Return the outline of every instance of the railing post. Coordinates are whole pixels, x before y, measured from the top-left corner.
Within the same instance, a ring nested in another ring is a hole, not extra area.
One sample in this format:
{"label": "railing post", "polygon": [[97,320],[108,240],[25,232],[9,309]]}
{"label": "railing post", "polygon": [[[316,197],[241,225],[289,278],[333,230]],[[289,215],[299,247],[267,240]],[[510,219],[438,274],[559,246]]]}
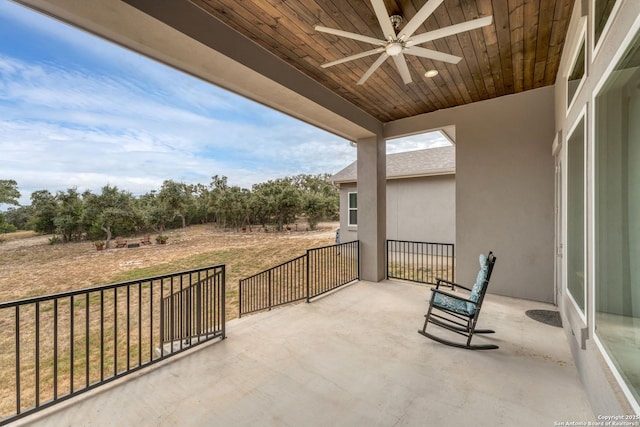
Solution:
{"label": "railing post", "polygon": [[273,270],[269,270],[268,281],[268,310],[271,310],[272,304],[272,276]]}
{"label": "railing post", "polygon": [[358,240],[356,244],[357,246],[357,279],[360,280],[361,274],[361,263],[360,252],[361,254],[360,247],[360,241]]}
{"label": "railing post", "polygon": [[222,339],[226,339],[226,265],[222,265],[222,279],[220,296],[221,310],[221,325]]}
{"label": "railing post", "polygon": [[306,255],[306,272],[305,276],[306,288],[306,302],[310,304],[310,255],[309,257],[310,250],[307,250]]}
{"label": "railing post", "polygon": [[454,282],[455,282],[455,244],[452,244],[452,276],[451,281]]}
{"label": "railing post", "polygon": [[385,261],[385,277],[388,281],[389,277],[389,250],[390,242],[387,238],[386,242]]}
{"label": "railing post", "polygon": [[239,307],[239,316],[237,317],[241,318],[242,314],[242,283],[243,283],[242,279],[239,279],[238,288]]}

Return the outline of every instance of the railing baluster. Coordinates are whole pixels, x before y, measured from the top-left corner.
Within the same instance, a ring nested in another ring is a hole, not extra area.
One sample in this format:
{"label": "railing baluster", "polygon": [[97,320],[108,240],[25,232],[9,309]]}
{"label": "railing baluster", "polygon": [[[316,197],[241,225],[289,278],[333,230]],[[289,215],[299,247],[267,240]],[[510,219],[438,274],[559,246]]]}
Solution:
{"label": "railing baluster", "polygon": [[151,363],[153,360],[153,334],[154,336],[153,329],[153,289],[154,281],[150,279],[149,284],[149,324],[150,322],[149,329],[149,359]]}
{"label": "railing baluster", "polygon": [[184,289],[184,284],[183,282],[184,278],[181,274],[180,279],[180,291],[178,299],[178,320],[179,318],[178,327],[178,335],[177,337],[180,343],[180,350],[183,350],[183,342],[182,338],[184,333],[184,322],[185,324],[184,315],[183,305]]}
{"label": "railing baluster", "polygon": [[15,343],[16,351],[15,349],[16,359],[16,413],[19,414],[21,413],[21,395],[20,354],[20,306],[16,304],[15,309]]}
{"label": "railing baluster", "polygon": [[136,366],[141,367],[142,365],[142,283],[140,280],[138,283],[138,365]]}
{"label": "railing baluster", "polygon": [[[169,334],[169,342],[175,340],[175,321],[176,323],[175,314],[175,307],[174,280],[174,276],[172,276],[170,282],[170,296],[168,301],[169,307],[169,319],[170,323],[169,326],[170,330]],[[173,352],[173,346],[171,346],[171,352]]]}
{"label": "railing baluster", "polygon": [[75,299],[73,294],[70,298],[70,331],[69,335],[70,355],[70,394],[74,393],[74,357],[74,338],[75,334],[74,327],[74,318],[75,312],[74,307]]}
{"label": "railing baluster", "polygon": [[85,386],[87,389],[90,385],[90,318],[89,309],[90,303],[89,294],[88,291],[85,295]]}
{"label": "railing baluster", "polygon": [[126,343],[127,354],[126,361],[126,368],[128,372],[130,369],[130,356],[131,352],[130,347],[130,297],[131,299],[130,292],[130,285],[127,285],[126,290],[126,296],[127,300],[126,307],[126,328],[127,332]]}
{"label": "railing baluster", "polygon": [[161,303],[160,318],[160,346],[161,358],[164,358],[164,326],[165,328],[164,321],[164,307],[162,303],[164,300],[164,279],[161,279],[160,290],[160,299]]}
{"label": "railing baluster", "polygon": [[100,293],[100,382],[104,381],[104,290],[101,290]]}
{"label": "railing baluster", "polygon": [[272,306],[272,287],[273,273],[274,269],[270,269],[272,270],[269,270],[268,279],[268,309],[270,310]]}
{"label": "railing baluster", "polygon": [[113,318],[114,316],[113,325],[114,332],[113,345],[113,377],[117,376],[118,346],[118,322],[117,299],[117,288],[114,288],[113,305]]}
{"label": "railing baluster", "polygon": [[40,406],[40,302],[36,302],[35,309],[35,406],[38,407]]}
{"label": "railing baluster", "polygon": [[202,305],[201,303],[202,293],[201,276],[199,271],[197,274],[198,283],[197,288],[197,325],[197,330],[196,332],[198,336],[202,333],[203,329],[202,328]]}
{"label": "railing baluster", "polygon": [[54,299],[53,328],[53,389],[53,399],[56,400],[58,396],[58,299],[56,298]]}
{"label": "railing baluster", "polygon": [[203,317],[203,325],[204,329],[203,331],[205,336],[208,336],[208,332],[210,328],[210,324],[209,319],[210,321],[211,310],[212,306],[209,303],[210,299],[210,295],[211,285],[209,275],[207,271],[204,283],[204,289],[203,304],[204,308]]}

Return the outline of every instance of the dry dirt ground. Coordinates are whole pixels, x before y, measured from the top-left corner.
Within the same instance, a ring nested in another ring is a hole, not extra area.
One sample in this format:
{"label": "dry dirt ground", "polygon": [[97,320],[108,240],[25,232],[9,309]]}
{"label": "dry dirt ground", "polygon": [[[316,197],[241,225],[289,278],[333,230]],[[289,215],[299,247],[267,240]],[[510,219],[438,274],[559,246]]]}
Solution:
{"label": "dry dirt ground", "polygon": [[[245,232],[223,231],[211,225],[199,225],[166,232],[169,237],[167,245],[156,244],[152,234],[153,244],[134,248],[125,248],[97,251],[92,242],[86,242],[51,245],[49,241],[50,236],[39,236],[16,239],[7,238],[0,246],[0,302],[8,301],[152,276],[212,265],[225,264],[227,271],[228,318],[237,316],[237,304],[236,299],[238,280],[249,276],[305,253],[306,249],[334,244],[338,223],[320,223],[316,231],[306,231],[306,224],[293,225],[291,231],[278,233],[261,231]],[[142,236],[127,237],[128,243],[139,243]]]}

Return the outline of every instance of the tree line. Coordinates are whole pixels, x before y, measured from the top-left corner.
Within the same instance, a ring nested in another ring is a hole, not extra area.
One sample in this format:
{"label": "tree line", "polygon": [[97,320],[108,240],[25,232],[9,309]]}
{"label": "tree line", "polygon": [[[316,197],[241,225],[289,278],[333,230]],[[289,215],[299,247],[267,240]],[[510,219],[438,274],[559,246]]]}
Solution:
{"label": "tree line", "polygon": [[0,233],[22,230],[32,230],[40,233],[55,234],[63,242],[77,241],[85,239],[104,240],[108,243],[116,235],[129,235],[140,232],[162,232],[169,228],[185,227],[191,224],[214,223],[223,228],[247,228],[251,231],[253,226],[270,227],[280,231],[299,217],[304,215],[310,229],[314,229],[321,220],[336,220],[339,208],[339,193],[337,187],[328,181],[329,174],[313,175],[302,174],[292,177],[287,177],[256,184],[249,189],[229,185],[227,177],[215,175],[209,184],[187,184],[166,179],[159,190],[154,190],[137,197],[128,191],[106,184],[97,195],[89,190],[79,193],[76,187],[54,193],[47,190],[36,191],[31,194],[30,205],[20,206],[18,201],[21,196],[15,180],[0,180],[0,204],[14,205],[4,213],[0,212]]}

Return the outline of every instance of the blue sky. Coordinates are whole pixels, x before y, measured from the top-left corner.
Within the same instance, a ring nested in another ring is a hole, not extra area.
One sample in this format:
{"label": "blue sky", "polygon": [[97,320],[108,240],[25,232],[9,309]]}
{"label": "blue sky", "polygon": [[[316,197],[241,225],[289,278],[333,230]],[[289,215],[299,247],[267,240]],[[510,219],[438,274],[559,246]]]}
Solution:
{"label": "blue sky", "polygon": [[[114,185],[138,195],[159,188],[165,179],[194,183],[209,184],[213,175],[227,175],[230,184],[250,188],[253,184],[271,179],[300,174],[335,173],[356,159],[356,153],[346,140],[204,82],[6,0],[0,0],[0,179],[15,179],[22,194],[21,204],[28,204],[31,192],[43,189],[53,192],[75,187],[80,191],[89,189],[96,193],[106,184]],[[448,144],[438,133],[388,142],[387,152],[406,151]]]}

